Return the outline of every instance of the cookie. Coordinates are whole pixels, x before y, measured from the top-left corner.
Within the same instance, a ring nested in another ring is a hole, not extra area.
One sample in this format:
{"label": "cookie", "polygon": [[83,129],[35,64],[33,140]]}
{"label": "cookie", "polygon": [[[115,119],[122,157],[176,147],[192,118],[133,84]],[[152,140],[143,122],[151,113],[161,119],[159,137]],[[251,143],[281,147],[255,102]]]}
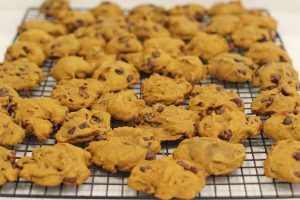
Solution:
{"label": "cookie", "polygon": [[278,63],[272,62],[264,65],[259,68],[255,73],[253,77],[253,85],[259,87],[260,87],[261,90],[272,89],[277,87],[281,87],[287,85],[291,86],[293,88],[298,88],[299,83],[298,80],[298,72],[292,67],[290,63],[286,63],[282,62]]}
{"label": "cookie", "polygon": [[237,1],[226,2],[222,2],[214,4],[209,10],[209,14],[213,16],[218,15],[230,14],[239,15],[246,12],[246,11],[241,1],[237,0]]}
{"label": "cookie", "polygon": [[184,43],[181,39],[169,37],[158,37],[154,38],[151,38],[147,40],[145,40],[143,44],[145,49],[152,48],[156,49],[160,49],[164,51],[171,56],[176,58],[177,56],[182,55],[183,55]]}
{"label": "cookie", "polygon": [[38,20],[32,20],[26,21],[22,23],[18,30],[19,32],[23,32],[27,30],[33,29],[42,30],[50,34],[51,35],[56,37],[57,36],[65,35],[67,32],[66,28],[63,25],[50,22],[51,21],[36,19]]}
{"label": "cookie", "polygon": [[206,10],[202,5],[195,3],[188,3],[190,4],[178,5],[177,5],[168,10],[168,14],[171,15],[181,15],[185,16],[191,20],[201,21],[205,15],[206,14]]}
{"label": "cookie", "polygon": [[217,78],[220,80],[224,80],[232,82],[242,82],[251,81],[254,73],[257,68],[257,65],[249,58],[243,56],[239,54],[231,53],[225,53],[217,56],[209,60],[209,64],[207,65],[208,73],[212,76]]}
{"label": "cookie", "polygon": [[271,62],[291,62],[291,60],[288,55],[286,51],[276,44],[271,42],[264,42],[262,43],[256,43],[250,46],[250,47],[247,53],[246,52],[246,57],[248,57],[252,59],[253,61],[259,65],[262,65]]}
{"label": "cookie", "polygon": [[170,36],[170,34],[168,30],[162,25],[159,23],[148,20],[140,20],[140,21],[134,24],[130,27],[130,31],[134,34],[136,35],[139,40],[143,41],[150,38],[161,37],[166,37]]}
{"label": "cookie", "polygon": [[191,20],[184,16],[178,16],[174,15],[176,16],[169,16],[166,20],[165,25],[171,33],[172,37],[179,38],[185,40],[189,40],[193,38],[200,29],[200,23],[195,21],[191,21]]}
{"label": "cookie", "polygon": [[131,90],[121,90],[120,92],[114,93],[106,93],[102,95],[101,96],[93,105],[91,110],[100,110],[108,112],[113,118],[124,121],[130,121],[136,118],[141,110],[145,107],[145,103],[143,99],[138,99],[135,93]]}
{"label": "cookie", "polygon": [[42,4],[39,9],[40,12],[46,14],[44,15],[49,16],[60,19],[64,17],[71,9],[70,5],[69,0],[45,0]]}
{"label": "cookie", "polygon": [[26,59],[18,59],[18,60],[11,62],[5,62],[1,64],[0,65],[0,82],[4,83],[11,86],[12,87],[16,90],[30,90],[35,88],[39,86],[39,84],[43,81],[44,77],[44,75],[42,69],[38,67],[35,63],[31,62]]}
{"label": "cookie", "polygon": [[126,62],[130,63],[140,71],[148,74],[157,72],[158,73],[162,73],[167,65],[173,60],[171,56],[163,50],[159,48],[147,48],[142,51],[135,53],[125,54],[119,55],[120,58]]}
{"label": "cookie", "polygon": [[23,140],[25,136],[25,130],[18,125],[17,125],[11,117],[5,114],[0,112],[0,145],[5,146],[12,146],[18,144],[20,144]]}
{"label": "cookie", "polygon": [[139,80],[140,76],[137,70],[131,65],[127,63],[120,61],[106,61],[108,62],[104,62],[99,66],[98,67],[93,74],[92,78],[96,79],[107,87],[108,91],[119,91],[133,85]]}
{"label": "cookie", "polygon": [[155,154],[159,152],[161,147],[160,145],[160,141],[154,137],[152,133],[138,128],[126,127],[121,127],[112,130],[105,135],[105,139],[93,142],[92,141],[86,149],[92,154],[92,162],[96,165],[110,172],[115,173],[118,171],[129,171],[140,162],[144,160],[150,160],[155,159]]}
{"label": "cookie", "polygon": [[238,26],[240,21],[238,16],[234,15],[226,14],[228,15],[218,15],[211,18],[211,19],[206,25],[204,30],[209,33],[223,35],[221,36],[226,36],[231,34]]}
{"label": "cookie", "polygon": [[271,31],[275,31],[277,27],[277,23],[275,19],[268,15],[266,15],[260,12],[259,14],[257,13],[251,13],[247,12],[249,13],[245,13],[239,16],[240,18],[240,25],[243,26],[247,26],[249,25],[254,26],[265,29]]}
{"label": "cookie", "polygon": [[242,144],[237,144],[229,143],[217,138],[201,137],[193,137],[195,138],[187,139],[183,140],[173,152],[172,155],[175,160],[187,160],[196,164],[208,174],[213,175],[224,175],[232,172],[238,168],[241,167],[246,157],[245,149]]}
{"label": "cookie", "polygon": [[94,67],[92,66],[81,57],[73,56],[67,56],[58,60],[51,69],[50,71],[50,75],[54,77],[57,80],[67,80],[75,78],[81,78],[83,79],[87,77],[91,76],[94,70]]}
{"label": "cookie", "polygon": [[101,66],[101,64],[107,61],[108,61],[112,62],[116,60],[116,55],[114,54],[106,54],[102,48],[101,47],[97,47],[93,46],[93,47],[86,51],[84,57],[83,55],[84,59],[85,60],[92,66],[96,66],[94,67]]}
{"label": "cookie", "polygon": [[213,113],[203,118],[198,125],[198,132],[200,136],[218,138],[225,141],[233,143],[238,143],[242,142],[248,138],[260,134],[261,124],[260,118],[256,116],[246,116],[243,112],[234,110],[234,111],[225,110],[222,114]]}
{"label": "cookie", "polygon": [[271,41],[274,39],[273,38],[269,32],[268,30],[260,28],[256,26],[248,25],[249,26],[245,26],[237,28],[234,30],[231,36],[233,42],[236,47],[246,50],[250,48],[252,44],[262,42],[266,42]]}
{"label": "cookie", "polygon": [[134,24],[140,21],[141,20],[150,20],[155,22],[162,23],[164,20],[167,14],[167,12],[163,7],[149,4],[148,5],[144,4],[146,5],[140,5],[130,10],[127,16],[127,21],[132,24]]}
{"label": "cookie", "polygon": [[160,75],[155,73],[148,78],[144,80],[141,90],[143,99],[144,99],[147,105],[151,105],[157,103],[161,103],[167,105],[175,104],[175,105],[179,104],[184,101],[184,98],[188,95],[192,88],[192,85],[188,82],[183,79],[173,79],[166,77]]}
{"label": "cookie", "polygon": [[89,78],[91,79],[78,79],[62,80],[55,85],[52,91],[51,97],[58,100],[62,105],[66,106],[71,110],[78,110],[81,108],[87,108],[91,107],[94,101],[99,97],[101,93],[105,92],[106,90],[105,86],[100,82],[94,79]]}
{"label": "cookie", "polygon": [[10,86],[6,84],[2,83],[0,83],[0,114],[1,112],[9,115],[9,114],[15,110],[17,104],[20,99],[19,94]]}
{"label": "cookie", "polygon": [[163,71],[164,74],[173,78],[183,78],[187,81],[193,83],[198,83],[206,78],[206,70],[203,64],[199,58],[195,56],[180,56],[178,57],[167,64]]}
{"label": "cookie", "polygon": [[54,39],[54,37],[48,33],[43,30],[34,29],[30,29],[21,33],[20,34],[18,38],[19,41],[23,41],[35,43],[39,45],[42,49],[50,42]]}
{"label": "cookie", "polygon": [[169,157],[164,157],[160,159],[152,161],[143,161],[139,163],[136,167],[134,167],[128,179],[128,186],[133,189],[151,194],[160,199],[170,199],[174,198],[183,199],[191,199],[195,197],[197,193],[201,191],[205,184],[205,176],[201,170],[193,163],[184,160],[174,160]]}
{"label": "cookie", "polygon": [[198,57],[206,61],[222,53],[228,52],[229,51],[229,47],[227,41],[221,36],[208,34],[204,32],[198,32],[190,42],[186,45],[185,50],[187,53]]}
{"label": "cookie", "polygon": [[300,141],[300,133],[298,130],[300,129],[299,124],[300,126],[300,115],[291,113],[290,114],[284,113],[280,114],[280,113],[273,115],[264,122],[263,129],[264,134],[271,139],[276,141],[288,139]]}
{"label": "cookie", "polygon": [[295,183],[300,183],[300,157],[300,148],[299,150],[300,143],[299,141],[291,140],[283,140],[278,142],[274,145],[270,147],[267,157],[264,163],[264,172],[266,176],[271,178],[278,179],[282,181],[290,182]]}
{"label": "cookie", "polygon": [[106,47],[106,52],[110,54],[128,53],[132,53],[140,51],[143,49],[142,45],[139,41],[134,34],[122,34],[112,38],[107,44]]}
{"label": "cookie", "polygon": [[66,143],[60,143],[52,146],[45,146],[37,149],[33,149],[31,157],[27,156],[22,157],[17,163],[17,168],[21,169],[19,170],[19,176],[26,180],[42,186],[49,186],[51,187],[58,186],[62,183],[66,185],[79,185],[83,183],[88,179],[90,175],[90,170],[87,168],[90,164],[91,155],[87,152],[80,148]]}
{"label": "cookie", "polygon": [[61,127],[56,134],[56,141],[63,143],[65,142],[73,144],[93,141],[103,137],[104,134],[110,130],[110,114],[103,111],[95,110],[91,111],[84,108],[74,112],[69,113],[66,118]]}
{"label": "cookie", "polygon": [[92,9],[91,8],[91,12],[94,16],[98,17],[101,16],[107,17],[122,16],[123,14],[123,12],[121,8],[116,4],[112,2],[102,2],[97,6]]}
{"label": "cookie", "polygon": [[78,40],[74,35],[75,34],[70,34],[68,35],[60,36],[54,39],[52,42],[48,43],[46,47],[45,46],[45,51],[47,55],[47,56],[52,57],[59,58],[71,55],[75,55],[80,49],[80,44]]}
{"label": "cookie", "polygon": [[298,114],[300,111],[300,95],[296,90],[286,86],[286,87],[279,88],[275,88],[271,90],[266,90],[261,92],[253,101],[251,105],[251,111],[256,114],[265,116],[266,115],[271,115],[275,113],[291,113]]}
{"label": "cookie", "polygon": [[0,175],[0,186],[4,185],[7,182],[11,182],[16,180],[18,176],[18,170],[14,168],[15,160],[16,159],[15,152],[0,146],[0,164],[1,168]]}
{"label": "cookie", "polygon": [[23,41],[18,41],[9,46],[5,55],[5,60],[9,61],[10,62],[17,60],[21,58],[26,58],[30,61],[36,63],[37,65],[41,65],[46,59],[46,57],[41,47],[35,43]]}
{"label": "cookie", "polygon": [[195,111],[200,117],[204,117],[213,113],[220,114],[221,114],[226,110],[233,110],[240,111],[244,112],[244,103],[240,97],[233,91],[229,90],[226,90],[220,86],[213,84],[206,84],[208,85],[200,86],[196,85],[192,91],[192,97],[190,98],[189,105],[190,110]]}
{"label": "cookie", "polygon": [[194,125],[195,121],[193,119],[192,112],[181,107],[173,106],[174,105],[169,106],[165,106],[161,104],[156,104],[151,107],[147,107],[140,111],[138,117],[135,121],[136,125],[142,129],[154,133],[155,137],[162,141],[167,141],[176,140],[185,137],[190,138],[194,136]]}
{"label": "cookie", "polygon": [[75,31],[77,29],[83,26],[88,26],[92,25],[95,21],[95,19],[92,13],[88,12],[78,11],[70,11],[72,12],[68,12],[68,13],[61,21],[61,23],[65,25],[69,33],[71,33]]}
{"label": "cookie", "polygon": [[16,122],[26,129],[27,132],[36,136],[38,140],[43,142],[47,140],[50,136],[54,129],[63,122],[68,112],[67,107],[61,106],[57,100],[46,97],[39,97],[33,98],[28,99],[28,98],[21,99],[18,103],[17,108],[15,114],[15,118]]}
{"label": "cookie", "polygon": [[103,49],[104,48],[106,44],[104,39],[100,38],[88,37],[81,37],[83,38],[79,38],[78,40],[80,44],[80,49],[77,54],[78,55],[84,57],[94,48],[99,48]]}

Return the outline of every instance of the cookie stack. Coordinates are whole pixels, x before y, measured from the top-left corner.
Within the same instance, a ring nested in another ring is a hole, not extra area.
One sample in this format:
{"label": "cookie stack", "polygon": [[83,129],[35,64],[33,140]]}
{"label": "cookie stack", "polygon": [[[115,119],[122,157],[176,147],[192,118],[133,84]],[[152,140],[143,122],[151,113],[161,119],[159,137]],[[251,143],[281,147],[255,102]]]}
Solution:
{"label": "cookie stack", "polygon": [[[298,74],[291,64],[291,60],[282,47],[277,45],[274,40],[277,23],[274,19],[257,10],[246,10],[240,1],[214,4],[209,10],[198,4],[179,5],[167,10],[161,7],[152,5],[142,5],[125,12],[117,4],[105,2],[88,11],[72,10],[68,0],[45,0],[39,11],[45,15],[47,20],[35,20],[25,21],[19,28],[18,38],[8,49],[0,69],[0,146],[11,146],[20,144],[27,134],[33,135],[42,143],[54,135],[58,144],[34,149],[31,156],[24,156],[16,162],[14,152],[1,147],[0,152],[1,158],[0,186],[8,181],[14,181],[18,176],[37,184],[45,186],[56,186],[60,184],[78,185],[86,181],[90,174],[89,165],[92,163],[109,172],[116,173],[121,171],[130,172],[128,184],[133,189],[152,194],[161,199],[179,198],[184,199],[192,198],[204,187],[206,176],[228,174],[241,166],[246,156],[244,147],[241,143],[249,137],[261,134],[262,122],[258,116],[244,114],[244,101],[235,93],[215,84],[199,85],[209,75],[220,80],[248,84],[251,80],[253,84],[261,89],[261,93],[254,100],[251,107],[252,112],[260,116],[270,116],[264,123],[263,132],[269,137],[278,142],[271,148],[264,166],[266,176],[292,182],[300,182],[300,131],[299,126],[300,96],[297,91],[298,83]],[[41,66],[48,59],[56,60],[49,73],[57,82],[52,91],[51,97],[21,98],[17,92],[31,90],[37,88],[45,78]],[[155,159],[161,148],[161,141],[177,141],[184,138],[170,156]],[[111,119],[122,121],[128,126],[111,128]],[[131,90],[137,82],[142,84],[140,98]],[[74,145],[86,145],[85,150]],[[181,106],[184,102],[188,102],[188,106]]]}

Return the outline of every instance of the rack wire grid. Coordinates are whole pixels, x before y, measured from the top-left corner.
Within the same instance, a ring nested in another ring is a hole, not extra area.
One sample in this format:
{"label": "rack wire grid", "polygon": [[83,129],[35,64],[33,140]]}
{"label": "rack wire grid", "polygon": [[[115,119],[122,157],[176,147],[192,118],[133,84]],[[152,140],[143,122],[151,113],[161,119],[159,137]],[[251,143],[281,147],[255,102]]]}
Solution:
{"label": "rack wire grid", "polygon": [[[247,155],[242,167],[227,175],[223,176],[211,176],[207,178],[206,185],[202,191],[195,197],[198,199],[221,199],[244,198],[300,198],[300,184],[292,184],[271,179],[264,176],[263,163],[266,157],[266,153],[268,148],[273,142],[262,134],[258,136],[250,138],[244,142]],[[63,185],[56,187],[42,187],[20,178],[14,182],[8,183],[0,187],[0,197],[9,197],[40,198],[45,197],[49,198],[98,199],[153,199],[154,197],[148,194],[132,190],[127,185],[127,179],[130,173],[118,173],[114,174],[101,170],[99,167],[91,166],[91,176],[86,182],[79,186],[67,186]],[[213,83],[217,84],[229,89],[236,91],[245,103],[245,110],[247,114],[252,115],[250,108],[252,100],[258,95],[259,89],[252,86],[251,82],[243,83],[232,83],[224,81],[220,81],[209,76],[208,79],[199,83],[202,85]],[[40,87],[30,92],[30,97],[50,96],[53,87],[56,83],[54,79],[49,75],[49,70],[55,61],[50,59],[43,64],[42,68],[46,76],[45,80],[41,83]],[[16,152],[17,159],[25,155],[31,155],[32,149],[48,145],[52,145],[56,143],[54,136],[43,145],[32,136],[28,136],[22,144],[12,147]],[[161,151],[158,156],[169,155],[174,150],[180,141],[175,142],[163,142]],[[39,13],[37,8],[29,8],[26,12],[23,21],[34,19],[45,19],[45,16]],[[140,99],[141,96],[140,88],[142,81],[145,76],[141,76],[141,80],[135,85],[131,89],[135,91]],[[280,37],[277,32],[275,42],[283,46],[284,45]],[[112,126],[116,127],[126,125],[118,121],[112,121]],[[187,101],[182,104],[186,105]]]}

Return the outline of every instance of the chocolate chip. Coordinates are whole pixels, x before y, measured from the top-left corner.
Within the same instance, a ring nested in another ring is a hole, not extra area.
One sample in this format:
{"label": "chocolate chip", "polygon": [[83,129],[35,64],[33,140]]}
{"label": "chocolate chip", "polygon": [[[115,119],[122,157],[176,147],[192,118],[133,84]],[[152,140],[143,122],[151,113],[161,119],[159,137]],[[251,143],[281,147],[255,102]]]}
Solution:
{"label": "chocolate chip", "polygon": [[0,97],[3,97],[8,95],[8,90],[5,88],[0,88]]}
{"label": "chocolate chip", "polygon": [[165,108],[164,106],[160,105],[159,105],[157,109],[157,113],[158,111],[159,113],[163,111]]}
{"label": "chocolate chip", "polygon": [[287,62],[285,58],[283,56],[279,56],[280,63],[281,62]]}
{"label": "chocolate chip", "polygon": [[285,125],[290,125],[292,122],[291,118],[289,117],[285,117],[282,123]]}
{"label": "chocolate chip", "polygon": [[246,75],[246,71],[242,69],[239,69],[237,70],[240,74],[245,75]]}
{"label": "chocolate chip", "polygon": [[141,166],[140,169],[141,172],[146,172],[144,171],[148,170],[152,168],[149,166]]}
{"label": "chocolate chip", "polygon": [[262,98],[261,103],[266,103],[266,107],[269,107],[273,102],[273,98],[271,97],[267,97],[269,98],[263,99]]}
{"label": "chocolate chip", "polygon": [[230,100],[230,101],[234,102],[238,107],[242,107],[243,103],[241,99],[239,98],[235,98]]}
{"label": "chocolate chip", "polygon": [[101,75],[98,76],[98,80],[102,81],[106,81],[106,77],[105,76],[101,74]]}
{"label": "chocolate chip", "polygon": [[79,95],[84,98],[87,99],[89,98],[89,94],[85,91],[86,87],[82,86],[79,88]]}
{"label": "chocolate chip", "polygon": [[75,184],[77,180],[77,178],[64,178],[63,181],[65,184]]}
{"label": "chocolate chip", "polygon": [[120,74],[118,75],[124,74],[124,70],[121,68],[117,68],[119,69],[115,69],[115,73]]}
{"label": "chocolate chip", "polygon": [[149,70],[153,70],[154,69],[154,65],[151,59],[148,59],[147,62],[147,67]]}
{"label": "chocolate chip", "polygon": [[196,174],[198,173],[198,169],[197,168],[192,166],[192,167],[185,163],[186,162],[180,161],[175,162],[184,168],[184,170],[186,170],[190,171]]}
{"label": "chocolate chip", "polygon": [[91,118],[94,122],[99,123],[102,121],[96,116],[92,116]]}
{"label": "chocolate chip", "polygon": [[148,124],[152,127],[157,128],[161,126],[161,124],[157,122],[148,122]]}
{"label": "chocolate chip", "polygon": [[278,84],[281,78],[282,77],[278,74],[275,74],[271,75],[271,82],[277,84]]}
{"label": "chocolate chip", "polygon": [[208,107],[206,110],[206,114],[209,115],[213,113],[214,109],[213,107]]}
{"label": "chocolate chip", "polygon": [[228,130],[224,130],[224,131],[219,133],[218,138],[223,140],[228,141],[231,139],[232,135],[232,132],[229,128]]}
{"label": "chocolate chip", "polygon": [[300,152],[296,152],[293,154],[293,158],[298,161],[300,161]]}
{"label": "chocolate chip", "polygon": [[26,46],[25,45],[22,49],[24,50],[26,54],[32,53],[31,52],[31,50]]}
{"label": "chocolate chip", "polygon": [[133,79],[133,75],[128,75],[127,77],[127,81],[128,83],[132,81]]}
{"label": "chocolate chip", "polygon": [[202,14],[198,12],[196,12],[194,16],[194,19],[197,21],[201,21],[202,18]]}
{"label": "chocolate chip", "polygon": [[105,137],[102,135],[100,135],[96,134],[96,140],[105,140]]}
{"label": "chocolate chip", "polygon": [[155,138],[156,137],[152,136],[150,138],[146,137],[143,137],[143,140],[146,141],[154,140]]}
{"label": "chocolate chip", "polygon": [[214,108],[214,110],[217,115],[221,115],[223,112],[224,114],[225,108],[222,106],[218,106]]}
{"label": "chocolate chip", "polygon": [[72,127],[74,128],[69,129],[67,133],[71,135],[74,134],[74,133],[76,129],[76,127]]}
{"label": "chocolate chip", "polygon": [[149,160],[154,160],[156,157],[155,153],[149,150],[148,150],[146,154],[146,158],[144,159]]}
{"label": "chocolate chip", "polygon": [[85,122],[83,123],[78,126],[80,128],[78,129],[82,129],[89,128],[90,127],[88,123]]}
{"label": "chocolate chip", "polygon": [[281,90],[281,93],[285,96],[290,96],[290,95],[283,87]]}
{"label": "chocolate chip", "polygon": [[263,37],[257,40],[257,42],[266,42],[267,40],[267,39],[264,35]]}
{"label": "chocolate chip", "polygon": [[153,51],[152,54],[153,57],[156,58],[160,56],[160,52],[158,51]]}
{"label": "chocolate chip", "polygon": [[203,106],[203,102],[200,102],[196,105],[202,107]]}
{"label": "chocolate chip", "polygon": [[143,119],[146,123],[147,122],[151,121],[152,118],[154,118],[154,114],[152,113],[146,113],[143,115]]}

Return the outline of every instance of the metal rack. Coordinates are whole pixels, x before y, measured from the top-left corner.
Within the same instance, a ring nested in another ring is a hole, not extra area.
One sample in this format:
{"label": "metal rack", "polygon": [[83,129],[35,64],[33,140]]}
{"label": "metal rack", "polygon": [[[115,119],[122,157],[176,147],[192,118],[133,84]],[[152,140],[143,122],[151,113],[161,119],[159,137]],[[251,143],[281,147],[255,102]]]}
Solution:
{"label": "metal rack", "polygon": [[[263,135],[258,136],[251,138],[244,142],[246,150],[247,156],[243,166],[230,174],[225,176],[212,176],[207,179],[206,186],[196,198],[207,199],[255,198],[300,198],[300,184],[292,184],[271,179],[264,176],[263,167],[263,162],[266,157],[266,153],[268,148],[273,142]],[[91,177],[83,184],[79,186],[73,186],[43,187],[33,184],[20,178],[16,182],[8,183],[0,188],[0,197],[25,197],[38,198],[45,197],[49,198],[96,199],[153,199],[153,196],[132,190],[127,186],[128,173],[122,173],[112,174],[94,166],[91,166]],[[250,106],[253,99],[258,95],[259,89],[252,86],[251,82],[240,84],[221,81],[210,77],[206,80],[201,82],[201,85],[212,83],[218,84],[232,90],[236,91],[245,103],[245,110],[247,114],[251,114]],[[52,88],[56,82],[48,73],[54,61],[49,59],[42,67],[46,78],[38,89],[31,91],[31,97],[50,96]],[[46,142],[42,144],[33,137],[30,136],[25,139],[23,143],[12,148],[16,151],[17,159],[22,156],[31,154],[32,149],[47,145],[52,145],[56,143],[53,137]],[[37,19],[44,19],[44,16],[38,12],[37,8],[29,8],[25,14],[24,20]],[[165,155],[169,155],[178,144],[180,142],[164,142],[159,156]],[[143,77],[139,82],[131,88],[141,97],[140,89]],[[276,36],[276,42],[283,45],[282,41],[277,33]],[[113,121],[113,127],[121,126],[119,121]]]}

